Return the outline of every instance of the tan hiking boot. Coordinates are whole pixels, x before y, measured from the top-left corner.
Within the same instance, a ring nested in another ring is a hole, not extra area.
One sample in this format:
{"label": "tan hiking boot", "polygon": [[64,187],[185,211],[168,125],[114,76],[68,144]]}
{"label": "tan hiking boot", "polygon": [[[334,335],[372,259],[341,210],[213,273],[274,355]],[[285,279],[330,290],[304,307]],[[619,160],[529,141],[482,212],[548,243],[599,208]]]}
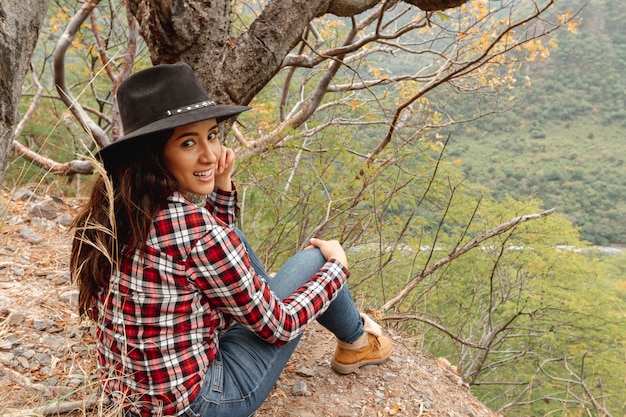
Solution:
{"label": "tan hiking boot", "polygon": [[331,361],[331,368],[336,372],[342,374],[347,374],[355,371],[362,366],[370,364],[378,364],[383,362],[390,356],[392,349],[392,342],[390,338],[383,335],[380,326],[365,314],[361,313],[363,319],[365,332],[358,340],[353,343],[348,343],[337,340],[337,346],[333,357]]}

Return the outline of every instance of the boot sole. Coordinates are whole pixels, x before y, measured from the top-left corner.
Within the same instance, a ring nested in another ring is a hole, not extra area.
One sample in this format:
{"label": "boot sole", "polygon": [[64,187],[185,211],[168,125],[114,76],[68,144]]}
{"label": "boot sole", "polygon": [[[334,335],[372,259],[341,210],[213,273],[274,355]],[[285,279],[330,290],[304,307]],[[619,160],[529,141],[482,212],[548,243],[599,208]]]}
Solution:
{"label": "boot sole", "polygon": [[336,372],[340,374],[348,374],[353,372],[357,370],[361,367],[367,365],[374,365],[381,364],[389,358],[387,357],[384,358],[368,360],[361,361],[353,364],[344,364],[337,362],[333,359],[331,359],[331,368]]}

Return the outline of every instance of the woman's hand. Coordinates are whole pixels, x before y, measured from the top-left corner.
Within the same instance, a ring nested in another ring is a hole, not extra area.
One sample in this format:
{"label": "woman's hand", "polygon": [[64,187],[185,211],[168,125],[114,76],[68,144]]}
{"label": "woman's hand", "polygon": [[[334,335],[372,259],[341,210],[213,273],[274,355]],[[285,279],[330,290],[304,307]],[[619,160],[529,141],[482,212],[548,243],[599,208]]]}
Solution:
{"label": "woman's hand", "polygon": [[232,191],[232,182],[231,175],[235,160],[235,155],[233,150],[222,145],[221,148],[221,153],[218,159],[215,170],[215,187],[223,191]]}
{"label": "woman's hand", "polygon": [[326,260],[334,259],[338,261],[346,268],[348,268],[348,263],[346,255],[344,250],[340,243],[336,240],[325,240],[314,238],[310,239],[311,246],[319,249]]}

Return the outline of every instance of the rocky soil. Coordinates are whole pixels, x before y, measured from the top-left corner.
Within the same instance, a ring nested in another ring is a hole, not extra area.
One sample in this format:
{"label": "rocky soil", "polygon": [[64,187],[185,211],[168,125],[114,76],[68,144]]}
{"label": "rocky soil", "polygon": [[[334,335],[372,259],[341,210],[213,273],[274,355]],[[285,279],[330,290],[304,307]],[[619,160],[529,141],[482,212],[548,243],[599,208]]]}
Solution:
{"label": "rocky soil", "polygon": [[[69,280],[68,261],[71,237],[68,227],[80,201],[37,195],[26,190],[0,191],[0,328],[0,416],[58,415],[62,413],[91,416],[114,415],[100,400],[95,376],[94,341],[90,324],[80,322],[76,312],[77,291]],[[389,332],[395,342],[392,358],[383,365],[363,367],[360,372],[345,376],[336,374],[330,369],[329,360],[334,349],[332,334],[315,324],[305,334],[293,357],[268,399],[257,413],[257,417],[309,417],[326,416],[349,417],[413,416],[479,417],[496,415],[473,397],[453,366],[443,359],[436,360],[413,350],[399,335]]]}

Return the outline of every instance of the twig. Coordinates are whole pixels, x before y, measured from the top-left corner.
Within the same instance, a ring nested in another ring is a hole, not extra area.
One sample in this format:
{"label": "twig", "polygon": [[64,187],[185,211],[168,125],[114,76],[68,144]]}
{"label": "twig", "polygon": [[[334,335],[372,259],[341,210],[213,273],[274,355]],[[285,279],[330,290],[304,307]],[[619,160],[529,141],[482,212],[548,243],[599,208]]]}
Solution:
{"label": "twig", "polygon": [[417,321],[425,323],[441,331],[447,335],[452,339],[466,346],[478,349],[485,350],[488,348],[479,343],[475,343],[468,340],[462,339],[454,334],[443,326],[433,321],[423,317],[415,315],[406,315],[400,314],[398,315],[385,315],[383,318],[384,321],[392,321],[396,322],[407,321]]}
{"label": "twig", "polygon": [[83,400],[77,401],[70,401],[64,402],[60,401],[56,401],[50,404],[44,406],[26,410],[18,410],[3,414],[3,417],[33,417],[57,415],[79,410],[88,410],[108,404],[108,400],[97,395],[92,395]]}

